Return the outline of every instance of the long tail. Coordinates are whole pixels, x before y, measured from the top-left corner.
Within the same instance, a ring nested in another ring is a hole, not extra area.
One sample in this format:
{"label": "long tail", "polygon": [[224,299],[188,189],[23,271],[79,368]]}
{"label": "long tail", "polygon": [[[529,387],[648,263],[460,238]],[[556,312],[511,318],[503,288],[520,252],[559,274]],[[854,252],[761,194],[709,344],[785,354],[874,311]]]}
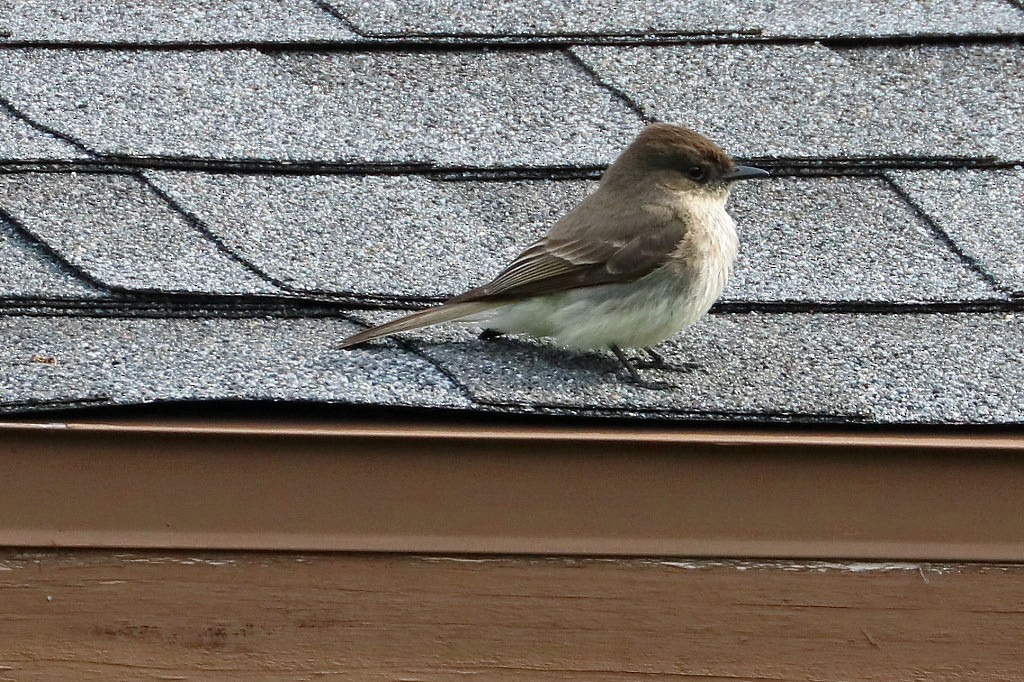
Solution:
{"label": "long tail", "polygon": [[464,302],[460,303],[443,304],[437,307],[415,312],[397,319],[363,331],[353,335],[343,340],[339,348],[350,348],[368,341],[400,332],[416,329],[443,322],[461,319],[495,307],[499,305],[492,302]]}

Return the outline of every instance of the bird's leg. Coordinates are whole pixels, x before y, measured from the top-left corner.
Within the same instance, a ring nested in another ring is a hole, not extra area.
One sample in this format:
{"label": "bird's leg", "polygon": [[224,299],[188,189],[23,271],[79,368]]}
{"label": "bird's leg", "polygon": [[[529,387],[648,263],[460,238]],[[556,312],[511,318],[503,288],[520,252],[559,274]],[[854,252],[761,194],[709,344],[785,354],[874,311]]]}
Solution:
{"label": "bird's leg", "polygon": [[648,366],[655,369],[670,371],[694,371],[700,367],[697,363],[686,362],[677,364],[668,362],[663,355],[651,348],[644,348],[645,353],[651,358],[651,362]]}
{"label": "bird's leg", "polygon": [[490,341],[502,336],[506,333],[488,328],[484,328],[478,336],[479,339],[485,341]]}
{"label": "bird's leg", "polygon": [[674,385],[666,382],[652,382],[644,379],[640,376],[635,367],[623,351],[616,345],[611,345],[610,349],[627,371],[635,384],[641,387],[653,390],[659,390],[672,388],[676,388]]}
{"label": "bird's leg", "polygon": [[639,375],[635,368],[623,351],[616,345],[611,345],[610,348],[620,362],[627,371],[634,382],[642,385],[643,381]]}

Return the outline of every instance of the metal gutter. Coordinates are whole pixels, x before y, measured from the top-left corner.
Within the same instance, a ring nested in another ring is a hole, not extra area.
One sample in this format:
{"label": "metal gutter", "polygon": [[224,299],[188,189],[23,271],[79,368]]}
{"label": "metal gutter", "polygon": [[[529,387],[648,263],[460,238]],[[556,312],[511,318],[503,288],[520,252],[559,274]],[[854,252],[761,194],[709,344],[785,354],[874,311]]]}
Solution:
{"label": "metal gutter", "polygon": [[788,429],[742,428],[713,428],[629,426],[605,427],[589,426],[497,426],[449,423],[342,421],[325,423],[313,421],[289,420],[230,421],[171,418],[157,421],[122,420],[33,422],[29,421],[0,421],[0,432],[26,430],[61,430],[98,433],[109,432],[151,434],[172,434],[320,437],[417,438],[452,440],[518,440],[600,442],[700,443],[730,445],[781,445],[854,446],[872,448],[978,449],[983,450],[1024,451],[1024,429],[1015,431],[999,430],[984,432],[950,428],[889,431],[805,427]]}
{"label": "metal gutter", "polygon": [[599,427],[397,422],[229,421],[178,419],[0,423],[0,545],[80,547],[361,551],[1011,561],[1024,560],[1024,433],[926,430],[893,433],[850,430]]}

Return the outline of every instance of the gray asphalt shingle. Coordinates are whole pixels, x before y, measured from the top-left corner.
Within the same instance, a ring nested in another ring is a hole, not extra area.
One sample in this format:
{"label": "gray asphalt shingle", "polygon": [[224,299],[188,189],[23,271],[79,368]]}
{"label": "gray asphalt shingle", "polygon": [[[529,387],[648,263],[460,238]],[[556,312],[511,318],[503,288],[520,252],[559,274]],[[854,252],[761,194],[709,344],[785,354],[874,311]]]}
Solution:
{"label": "gray asphalt shingle", "polygon": [[[425,177],[216,175],[188,172],[150,172],[149,177],[214,231],[229,247],[292,288],[376,296],[447,297],[487,281],[596,186],[596,181],[513,182],[433,181]],[[904,301],[985,299],[998,295],[929,232],[928,227],[883,180],[868,178],[780,178],[742,184],[730,200],[741,234],[741,253],[733,280],[724,297],[731,300]]]}
{"label": "gray asphalt shingle", "polygon": [[[117,3],[29,0],[0,6],[0,410],[8,412],[47,406],[205,400],[272,400],[394,407],[697,419],[1024,425],[1024,171],[1008,166],[1024,162],[1024,7],[1016,0],[934,0],[902,3],[826,0],[811,8],[797,0],[651,3],[604,0],[486,3],[329,0],[265,0]],[[741,252],[722,307],[663,346],[670,361],[699,363],[694,373],[642,371],[677,387],[657,392],[631,385],[609,352],[573,353],[533,339],[477,340],[475,326],[423,329],[352,351],[335,348],[360,320],[377,322],[399,315],[381,308],[456,293],[488,279],[594,187],[593,169],[609,163],[645,122],[648,117],[690,125],[740,158],[767,157],[776,177],[737,186],[730,205],[739,225]],[[419,164],[442,166],[445,175],[420,173]]]}
{"label": "gray asphalt shingle", "polygon": [[201,219],[233,249],[279,280],[298,289],[376,295],[426,297],[451,295],[481,283],[498,271],[592,188],[585,182],[437,182],[422,176],[315,176],[219,175],[177,172],[149,173],[154,183]]}
{"label": "gray asphalt shingle", "polygon": [[[450,327],[421,330],[409,334],[421,350],[442,363],[478,400],[491,405],[559,408],[582,412],[597,409],[678,414],[693,417],[750,419],[778,417],[802,420],[826,418],[885,423],[995,423],[1024,422],[1024,314],[966,314],[874,315],[852,314],[753,314],[711,315],[659,347],[671,363],[696,362],[700,368],[689,373],[642,370],[648,378],[677,384],[674,390],[650,391],[626,382],[623,370],[609,353],[574,353],[532,340],[476,341],[473,327]],[[370,355],[381,350],[380,344],[349,352]]]}
{"label": "gray asphalt shingle", "polygon": [[731,210],[739,225],[741,246],[733,278],[722,297],[728,300],[891,301],[896,302],[987,299],[1001,296],[959,260],[883,179],[839,176],[835,178],[784,178],[746,183],[733,193]]}
{"label": "gray asphalt shingle", "polygon": [[[744,35],[801,37],[943,35],[1006,35],[1024,33],[1024,14],[1010,2],[999,0],[936,0],[883,5],[868,1],[819,0],[811,11],[798,0],[768,2],[696,0],[684,3],[650,3],[610,0],[480,3],[451,0],[430,3],[408,2],[367,3],[360,0],[332,0],[328,3],[344,20],[311,2],[300,0],[204,0],[184,4],[170,0],[149,0],[133,3],[99,3],[89,0],[23,0],[16,5],[0,8],[0,41],[126,43],[156,44],[195,41],[209,43],[316,41],[348,42],[362,39],[452,36],[640,35],[650,33],[677,35],[739,33]],[[360,31],[359,35],[345,27],[349,21]]]}
{"label": "gray asphalt shingle", "polygon": [[623,102],[595,83],[563,54],[454,53],[272,54],[249,50],[201,52],[138,51],[0,50],[0,70],[9,74],[0,91],[33,119],[59,129],[102,154],[341,162],[430,162],[459,165],[582,165],[598,163],[633,137],[641,123]]}
{"label": "gray asphalt shingle", "polygon": [[[643,370],[650,378],[672,381],[676,389],[649,392],[623,381],[621,370],[609,355],[563,351],[537,341],[477,342],[466,329],[451,326],[420,331],[409,338],[465,387],[482,408],[518,411],[541,409],[573,413],[615,412],[718,419],[846,420],[885,423],[1019,423],[1024,412],[1024,316],[1008,314],[906,315],[711,315],[663,348],[670,361],[699,363],[700,369],[686,373]],[[332,348],[353,326],[337,320],[293,319],[139,319],[0,317],[0,332],[8,342],[0,351],[0,409],[42,407],[66,402],[120,404],[174,400],[294,400],[429,407],[469,407],[459,388],[433,365],[396,348],[393,341],[347,352]]]}
{"label": "gray asphalt shingle", "polygon": [[459,0],[425,3],[406,0],[370,4],[357,0],[328,0],[330,4],[369,36],[450,35],[638,34],[656,32],[691,34],[741,31],[770,36],[834,36],[940,34],[1000,34],[1024,31],[1024,15],[1009,3],[998,0],[932,0],[928,2],[881,3],[866,0],[818,0],[812,7],[798,0],[755,1],[745,0],[690,0],[686,2],[653,3],[636,0],[533,1],[515,0],[498,3],[471,3]]}
{"label": "gray asphalt shingle", "polygon": [[345,354],[330,350],[331,342],[353,328],[348,322],[326,319],[155,319],[0,317],[0,396],[0,410],[28,406],[44,407],[65,402],[117,404],[132,404],[156,401],[230,399],[255,400],[312,400],[428,407],[464,407],[468,404],[457,388],[429,362],[404,352],[385,349],[366,355]]}
{"label": "gray asphalt shingle", "polygon": [[990,171],[941,171],[891,172],[893,179],[909,196],[953,241],[968,257],[972,258],[1003,287],[1019,296],[1024,296],[1024,191],[1024,169],[1019,166],[1013,169]]}
{"label": "gray asphalt shingle", "polygon": [[45,242],[72,265],[107,286],[129,289],[223,293],[273,293],[277,290],[222,252],[137,178],[126,174],[50,173],[0,174],[0,206],[15,220],[38,238]]}
{"label": "gray asphalt shingle", "polygon": [[91,42],[105,43],[134,42],[153,44],[172,42],[210,42],[350,40],[355,37],[343,24],[313,3],[302,0],[192,0],[186,3],[175,0],[146,0],[142,2],[97,2],[93,0],[20,0],[15,7],[0,16],[0,41]]}
{"label": "gray asphalt shingle", "polygon": [[639,34],[650,33],[695,34],[742,32],[766,36],[826,37],[831,36],[899,36],[929,34],[1008,34],[1024,31],[1024,15],[1009,3],[996,0],[945,0],[882,4],[865,0],[828,0],[816,2],[812,11],[800,0],[779,0],[772,2],[741,0],[698,0],[658,3],[612,0],[588,0],[572,2],[565,0],[514,0],[492,3],[467,2],[463,0],[444,0],[432,3],[397,1],[370,5],[359,0],[330,0],[330,4],[368,36],[453,35],[493,35],[522,36],[580,34]]}
{"label": "gray asphalt shingle", "polygon": [[736,45],[719,44],[667,47],[580,47],[573,50],[606,81],[623,90],[648,113],[661,120],[685,122],[713,139],[726,142],[731,153],[741,156],[852,157],[877,156],[994,156],[1011,161],[1024,160],[1024,97],[1024,53],[1017,47],[1003,45],[883,47],[834,50],[818,44],[770,45]]}

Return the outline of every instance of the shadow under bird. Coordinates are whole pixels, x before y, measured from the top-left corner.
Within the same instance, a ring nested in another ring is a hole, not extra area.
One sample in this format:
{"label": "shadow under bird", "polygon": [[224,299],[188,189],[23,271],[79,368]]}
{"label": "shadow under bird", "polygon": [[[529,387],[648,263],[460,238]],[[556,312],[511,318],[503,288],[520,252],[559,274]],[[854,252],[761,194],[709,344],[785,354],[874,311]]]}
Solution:
{"label": "shadow under bird", "polygon": [[735,223],[724,208],[733,182],[768,175],[763,169],[737,165],[719,145],[683,126],[657,123],[647,126],[605,171],[596,190],[554,224],[545,236],[528,247],[491,281],[435,306],[351,335],[341,343],[345,349],[385,336],[449,321],[476,322],[485,325],[481,338],[488,339],[508,333],[550,338],[571,349],[611,349],[638,385],[655,386],[642,379],[622,348],[644,349],[659,366],[665,361],[651,348],[698,320],[709,310],[726,285],[739,246]]}

